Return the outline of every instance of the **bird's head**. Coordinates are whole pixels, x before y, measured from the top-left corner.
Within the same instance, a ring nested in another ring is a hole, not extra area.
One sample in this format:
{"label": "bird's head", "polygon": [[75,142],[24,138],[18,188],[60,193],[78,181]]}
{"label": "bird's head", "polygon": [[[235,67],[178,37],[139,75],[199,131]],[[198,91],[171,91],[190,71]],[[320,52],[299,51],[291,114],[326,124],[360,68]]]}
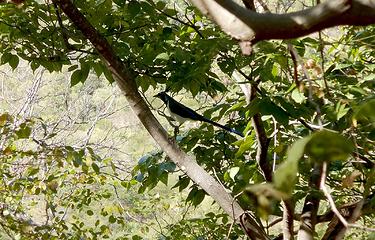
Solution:
{"label": "bird's head", "polygon": [[156,97],[160,99],[165,103],[167,102],[168,94],[167,96],[166,92],[162,91],[163,92],[160,92],[157,94],[153,96]]}

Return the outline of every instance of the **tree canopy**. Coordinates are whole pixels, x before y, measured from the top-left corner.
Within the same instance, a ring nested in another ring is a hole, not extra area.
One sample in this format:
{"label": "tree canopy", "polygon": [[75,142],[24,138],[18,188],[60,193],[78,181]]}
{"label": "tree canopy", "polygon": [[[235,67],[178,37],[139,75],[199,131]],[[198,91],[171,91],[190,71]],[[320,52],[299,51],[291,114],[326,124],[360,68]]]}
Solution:
{"label": "tree canopy", "polygon": [[[97,203],[114,197],[109,188],[115,186],[117,198],[124,198],[135,187],[141,194],[156,187],[159,182],[168,185],[169,176],[179,176],[173,188],[187,192],[185,201],[195,207],[202,207],[205,197],[210,196],[220,209],[208,212],[205,217],[179,220],[157,237],[164,239],[242,239],[312,239],[316,237],[327,239],[369,237],[374,230],[375,99],[374,95],[375,75],[374,36],[375,8],[373,1],[355,0],[316,1],[242,1],[220,0],[165,1],[143,0],[138,1],[104,0],[73,1],[69,0],[31,1],[0,1],[1,64],[7,64],[15,71],[25,60],[34,72],[44,68],[51,73],[68,72],[71,87],[84,84],[91,74],[118,85],[134,113],[159,147],[143,155],[131,171],[131,178],[122,176],[121,163],[101,156],[101,150],[84,143],[74,146],[56,142],[59,130],[40,116],[8,113],[5,108],[0,114],[1,140],[1,171],[0,225],[9,238],[78,239],[116,238],[121,239],[141,239],[140,234],[131,234],[126,225],[132,218],[123,209],[117,212],[104,208],[96,211]],[[206,117],[242,132],[246,137],[241,138],[207,124],[184,125],[176,135],[169,124],[170,120],[162,105],[152,97],[156,92],[166,90],[176,98],[193,106]],[[46,200],[46,223],[34,223],[27,208]],[[107,117],[105,102],[95,121]],[[92,223],[87,223],[86,218],[97,219]],[[156,203],[142,203],[149,207]]]}

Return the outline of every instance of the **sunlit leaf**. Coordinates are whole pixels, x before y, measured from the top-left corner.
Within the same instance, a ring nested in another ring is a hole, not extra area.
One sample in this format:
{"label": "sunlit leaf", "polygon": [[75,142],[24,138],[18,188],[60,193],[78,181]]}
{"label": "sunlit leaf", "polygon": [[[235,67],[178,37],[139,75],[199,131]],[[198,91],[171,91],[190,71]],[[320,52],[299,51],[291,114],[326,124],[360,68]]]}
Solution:
{"label": "sunlit leaf", "polygon": [[155,58],[155,60],[160,59],[158,60],[163,60],[168,61],[169,59],[169,54],[167,53],[162,53],[158,54]]}
{"label": "sunlit leaf", "polygon": [[235,177],[239,171],[241,169],[238,167],[234,167],[229,170],[229,175],[233,181],[235,181]]}
{"label": "sunlit leaf", "polygon": [[293,100],[297,103],[301,103],[300,104],[306,101],[307,98],[305,97],[303,93],[301,93],[296,87],[292,92],[291,96]]}
{"label": "sunlit leaf", "polygon": [[243,155],[245,151],[250,150],[254,143],[254,135],[252,134],[247,136],[242,140],[242,142],[237,152],[236,153],[236,157],[239,157]]}

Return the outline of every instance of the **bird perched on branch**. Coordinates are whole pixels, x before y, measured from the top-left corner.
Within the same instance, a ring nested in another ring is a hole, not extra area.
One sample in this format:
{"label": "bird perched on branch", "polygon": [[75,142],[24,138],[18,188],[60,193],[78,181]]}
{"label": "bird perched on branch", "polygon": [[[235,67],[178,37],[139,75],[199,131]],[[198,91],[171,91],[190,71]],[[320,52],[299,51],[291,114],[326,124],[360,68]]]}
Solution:
{"label": "bird perched on branch", "polygon": [[234,129],[224,126],[209,119],[203,116],[186,106],[178,102],[171,97],[165,92],[163,91],[154,96],[160,98],[166,105],[172,117],[176,120],[181,124],[187,120],[192,120],[205,122],[221,128],[225,130],[243,137],[242,133]]}

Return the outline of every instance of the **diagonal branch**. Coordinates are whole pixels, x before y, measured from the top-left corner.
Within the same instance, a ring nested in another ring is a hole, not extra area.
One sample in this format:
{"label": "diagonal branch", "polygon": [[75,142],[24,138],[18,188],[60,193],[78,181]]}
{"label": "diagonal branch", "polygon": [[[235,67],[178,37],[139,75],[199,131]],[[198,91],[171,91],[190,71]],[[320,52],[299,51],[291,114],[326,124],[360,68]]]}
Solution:
{"label": "diagonal branch", "polygon": [[322,175],[322,179],[320,185],[320,189],[321,189],[328,200],[330,206],[333,212],[336,216],[341,222],[344,226],[346,228],[348,227],[348,223],[344,217],[341,214],[337,208],[332,197],[329,192],[325,184],[325,182],[327,174],[327,162],[323,162]]}
{"label": "diagonal branch", "polygon": [[243,7],[231,0],[191,0],[192,3],[204,14],[212,18],[222,29],[226,33],[236,39],[243,41],[251,41],[253,44],[262,40],[277,39],[288,39],[300,37],[330,27],[342,25],[369,25],[375,23],[375,2],[370,0],[328,0],[313,7],[304,10],[286,14],[258,13],[247,9]]}

